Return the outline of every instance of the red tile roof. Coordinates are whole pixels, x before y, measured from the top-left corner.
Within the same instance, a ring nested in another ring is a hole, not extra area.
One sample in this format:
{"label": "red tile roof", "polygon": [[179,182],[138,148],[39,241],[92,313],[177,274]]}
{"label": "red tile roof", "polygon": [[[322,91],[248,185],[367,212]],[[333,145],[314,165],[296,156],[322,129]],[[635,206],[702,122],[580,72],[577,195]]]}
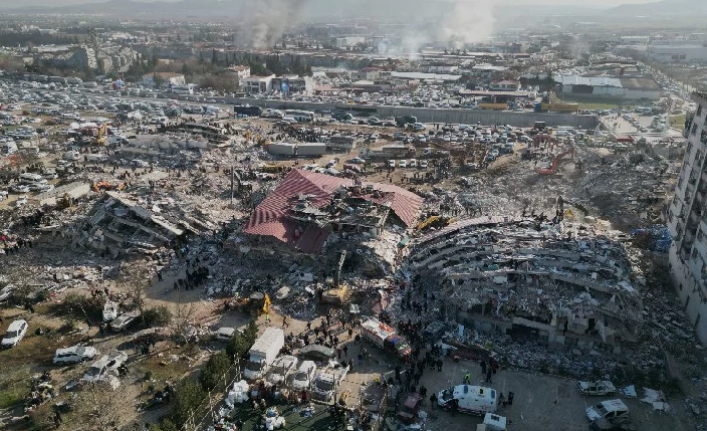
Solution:
{"label": "red tile roof", "polygon": [[[303,226],[289,217],[298,195],[308,195],[311,207],[320,208],[329,204],[334,193],[342,186],[349,187],[355,185],[353,180],[330,176],[297,169],[292,169],[283,181],[255,210],[243,231],[250,234],[272,236],[307,253],[319,253],[329,234],[329,230],[311,224],[307,225],[302,232],[297,231]],[[369,184],[373,184],[375,189],[385,193],[376,198],[372,195],[362,195],[358,197],[383,205],[389,204],[393,212],[409,227],[415,223],[423,203],[423,198],[398,186],[374,183],[363,183],[364,187]]]}

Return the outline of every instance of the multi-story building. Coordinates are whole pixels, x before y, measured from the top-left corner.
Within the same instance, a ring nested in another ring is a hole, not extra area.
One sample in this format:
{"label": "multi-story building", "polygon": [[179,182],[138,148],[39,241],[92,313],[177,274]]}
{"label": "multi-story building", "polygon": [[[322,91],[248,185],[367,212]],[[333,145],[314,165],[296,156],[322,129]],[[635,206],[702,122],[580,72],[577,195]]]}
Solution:
{"label": "multi-story building", "polygon": [[270,93],[272,90],[272,82],[276,75],[271,75],[269,76],[251,76],[241,81],[247,93],[251,94]]}
{"label": "multi-story building", "polygon": [[669,207],[668,214],[669,227],[674,239],[669,254],[671,273],[677,289],[680,303],[686,312],[701,343],[707,345],[707,166],[705,160],[707,153],[707,93],[695,93],[692,98],[699,104],[694,117],[686,131],[688,139],[681,171],[679,175],[674,197]]}
{"label": "multi-story building", "polygon": [[308,95],[313,93],[314,86],[314,82],[312,78],[307,76],[302,76],[293,75],[289,76],[276,77],[272,79],[271,88],[277,91],[281,91],[289,93],[299,93]]}

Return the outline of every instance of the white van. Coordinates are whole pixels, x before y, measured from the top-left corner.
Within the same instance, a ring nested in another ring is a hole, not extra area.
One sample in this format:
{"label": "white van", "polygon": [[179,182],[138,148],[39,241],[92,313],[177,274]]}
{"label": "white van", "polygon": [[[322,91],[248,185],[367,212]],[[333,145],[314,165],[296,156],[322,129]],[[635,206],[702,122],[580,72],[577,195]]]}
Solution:
{"label": "white van", "polygon": [[591,422],[601,418],[607,420],[613,424],[619,424],[625,422],[629,419],[629,410],[622,400],[618,399],[603,401],[593,406],[587,407],[586,412],[587,417]]}
{"label": "white van", "polygon": [[438,405],[444,409],[451,409],[453,399],[457,399],[459,411],[470,414],[483,415],[496,412],[498,404],[497,393],[494,389],[485,387],[466,385],[458,385],[456,386],[439,392],[438,397]]}
{"label": "white van", "polygon": [[47,180],[42,177],[41,175],[32,173],[24,173],[20,175],[20,180],[23,182],[33,184],[46,184]]}
{"label": "white van", "polygon": [[77,151],[68,151],[63,154],[63,159],[69,161],[76,161],[80,160],[81,156],[79,152]]}
{"label": "white van", "polygon": [[315,362],[308,360],[302,362],[294,376],[292,384],[294,390],[300,391],[309,389],[311,382],[316,374],[317,368]]}

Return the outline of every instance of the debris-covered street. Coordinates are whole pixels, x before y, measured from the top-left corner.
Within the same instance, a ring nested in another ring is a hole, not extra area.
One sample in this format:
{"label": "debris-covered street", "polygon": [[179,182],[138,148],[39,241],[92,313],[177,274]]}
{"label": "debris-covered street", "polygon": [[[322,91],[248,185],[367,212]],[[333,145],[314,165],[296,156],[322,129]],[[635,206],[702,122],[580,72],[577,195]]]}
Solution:
{"label": "debris-covered street", "polygon": [[[151,23],[126,20],[103,22],[102,13],[35,19],[51,29],[16,30],[14,20],[0,31],[0,426],[9,430],[109,431],[382,431],[707,430],[707,368],[704,313],[707,252],[707,167],[703,167],[707,142],[707,94],[677,87],[654,63],[613,49],[619,43],[592,40],[586,54],[574,52],[564,32],[510,34],[483,42],[433,38],[408,53],[393,51],[398,24],[339,20],[337,24],[300,24],[293,9],[277,11],[294,23],[259,22],[236,30],[213,21]],[[238,45],[244,31],[261,34],[246,48]],[[163,7],[141,2],[135,8]]]}

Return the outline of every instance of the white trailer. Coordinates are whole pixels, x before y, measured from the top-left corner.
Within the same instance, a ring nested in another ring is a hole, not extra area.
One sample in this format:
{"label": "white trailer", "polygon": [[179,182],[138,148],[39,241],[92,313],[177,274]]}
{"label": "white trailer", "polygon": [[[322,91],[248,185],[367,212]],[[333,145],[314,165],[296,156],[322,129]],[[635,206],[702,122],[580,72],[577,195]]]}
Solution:
{"label": "white trailer", "polygon": [[284,346],[284,331],[278,328],[268,327],[265,331],[254,343],[249,352],[249,360],[244,370],[244,377],[249,380],[255,380],[263,377],[277,357],[279,353]]}

